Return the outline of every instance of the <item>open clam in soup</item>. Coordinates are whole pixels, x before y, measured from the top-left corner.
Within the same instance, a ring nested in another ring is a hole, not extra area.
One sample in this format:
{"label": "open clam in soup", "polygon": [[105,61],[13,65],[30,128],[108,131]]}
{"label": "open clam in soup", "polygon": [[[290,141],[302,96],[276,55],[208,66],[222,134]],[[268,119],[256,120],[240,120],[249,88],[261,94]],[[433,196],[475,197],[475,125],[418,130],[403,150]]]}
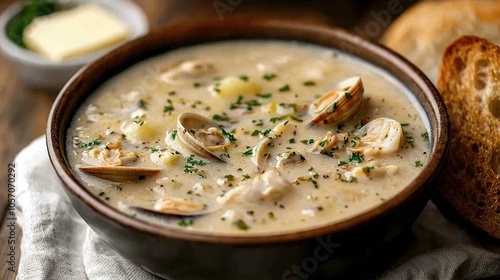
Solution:
{"label": "open clam in soup", "polygon": [[269,234],[302,230],[346,219],[375,207],[400,192],[417,176],[427,159],[429,137],[422,111],[407,89],[374,66],[334,50],[301,43],[274,41],[236,41],[201,45],[172,51],[137,64],[103,84],[77,111],[68,132],[67,148],[69,161],[75,173],[87,188],[106,203],[140,219],[188,230],[224,234]]}

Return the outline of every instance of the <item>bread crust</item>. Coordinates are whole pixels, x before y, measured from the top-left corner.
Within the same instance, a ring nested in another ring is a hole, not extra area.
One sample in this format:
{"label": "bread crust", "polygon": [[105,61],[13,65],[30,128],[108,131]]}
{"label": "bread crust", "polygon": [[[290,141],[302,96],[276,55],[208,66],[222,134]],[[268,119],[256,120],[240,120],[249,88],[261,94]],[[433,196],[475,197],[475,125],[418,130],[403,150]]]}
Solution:
{"label": "bread crust", "polygon": [[382,43],[403,55],[420,68],[433,82],[437,80],[439,61],[445,49],[452,41],[461,36],[474,34],[485,38],[496,44],[500,44],[500,0],[444,0],[442,1],[420,1],[406,11],[391,24],[381,39]]}
{"label": "bread crust", "polygon": [[450,117],[450,154],[443,172],[437,181],[438,193],[462,218],[479,229],[496,238],[500,239],[500,47],[483,38],[472,36],[463,36],[448,46],[444,53],[439,72],[437,87],[443,98]]}

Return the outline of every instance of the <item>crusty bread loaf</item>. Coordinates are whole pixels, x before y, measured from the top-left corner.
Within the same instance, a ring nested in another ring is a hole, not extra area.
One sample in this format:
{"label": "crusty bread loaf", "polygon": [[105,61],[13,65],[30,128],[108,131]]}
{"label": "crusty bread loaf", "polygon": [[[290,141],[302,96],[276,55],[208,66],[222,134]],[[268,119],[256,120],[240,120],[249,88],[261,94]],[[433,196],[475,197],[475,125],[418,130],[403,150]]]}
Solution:
{"label": "crusty bread loaf", "polygon": [[500,0],[445,0],[441,1],[423,1],[416,4],[404,13],[391,24],[382,39],[382,43],[406,57],[420,68],[432,81],[436,83],[440,58],[446,47],[457,38],[464,35],[474,35],[483,37],[496,44],[500,44]]}
{"label": "crusty bread loaf", "polygon": [[452,207],[460,216],[473,225],[492,236],[500,239],[500,47],[485,39],[473,36],[463,36],[447,47],[444,53],[439,72],[437,86],[443,98],[450,117],[451,131],[450,155],[443,172],[437,181],[438,195],[447,205]]}

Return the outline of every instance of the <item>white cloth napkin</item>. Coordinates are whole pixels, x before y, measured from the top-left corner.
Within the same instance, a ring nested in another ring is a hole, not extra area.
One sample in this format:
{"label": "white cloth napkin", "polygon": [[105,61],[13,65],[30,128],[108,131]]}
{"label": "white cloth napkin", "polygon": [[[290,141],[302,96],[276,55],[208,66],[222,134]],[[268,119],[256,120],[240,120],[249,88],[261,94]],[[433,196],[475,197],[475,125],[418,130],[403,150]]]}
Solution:
{"label": "white cloth napkin", "polygon": [[17,195],[18,200],[17,209],[18,222],[22,228],[21,255],[17,279],[66,280],[99,279],[105,280],[132,279],[159,279],[132,264],[120,256],[103,241],[90,229],[73,208],[61,185],[50,163],[46,149],[44,137],[40,137],[17,155],[15,162],[18,176]]}
{"label": "white cloth napkin", "polygon": [[[122,279],[159,279],[132,264],[120,256],[97,236],[85,223],[75,211],[64,192],[50,163],[47,155],[44,138],[40,137],[19,153],[15,160],[18,177],[17,195],[18,199],[17,212],[18,221],[22,229],[21,255],[17,279],[66,279],[70,280],[91,279],[113,280]],[[380,279],[473,279],[500,276],[500,255],[487,250],[480,246],[460,228],[444,219],[434,205],[430,202],[412,229],[417,240],[401,258],[404,262],[384,274]]]}

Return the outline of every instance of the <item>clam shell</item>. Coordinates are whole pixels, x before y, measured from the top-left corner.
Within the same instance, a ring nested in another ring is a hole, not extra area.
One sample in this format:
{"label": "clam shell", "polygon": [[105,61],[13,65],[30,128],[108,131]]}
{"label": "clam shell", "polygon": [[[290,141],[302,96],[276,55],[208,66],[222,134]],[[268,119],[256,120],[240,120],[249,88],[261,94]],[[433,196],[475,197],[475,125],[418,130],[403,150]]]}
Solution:
{"label": "clam shell", "polygon": [[140,214],[159,218],[168,219],[177,218],[177,219],[181,218],[196,217],[202,216],[212,212],[212,211],[187,212],[169,211],[159,211],[139,206],[126,204],[122,202],[120,205],[122,209],[131,211]]}
{"label": "clam shell", "polygon": [[198,114],[192,113],[184,113],[179,115],[177,123],[177,129],[180,142],[185,148],[197,155],[206,158],[222,162],[226,161],[216,154],[211,150],[219,149],[222,145],[212,146],[205,146],[205,144],[197,139],[192,132],[193,130],[208,129],[213,127],[218,128],[220,125],[214,121]]}
{"label": "clam shell", "polygon": [[99,178],[115,182],[128,182],[141,180],[150,175],[160,172],[163,169],[154,168],[136,167],[114,166],[80,166],[79,169],[85,173]]}
{"label": "clam shell", "polygon": [[184,82],[202,78],[212,74],[215,72],[215,68],[213,64],[208,63],[199,61],[185,61],[174,67],[160,73],[160,80],[166,83],[171,84],[176,84]]}
{"label": "clam shell", "polygon": [[360,107],[363,100],[364,87],[360,77],[351,77],[340,82],[335,89],[328,92],[313,102],[310,106],[310,113],[315,116],[308,126],[316,126],[328,124],[333,124],[341,122],[353,115]]}
{"label": "clam shell", "polygon": [[371,121],[354,133],[360,137],[360,145],[353,148],[348,148],[352,151],[362,152],[363,154],[372,156],[389,154],[394,153],[399,149],[401,141],[403,140],[403,133],[401,125],[398,121],[388,118],[378,118]]}

